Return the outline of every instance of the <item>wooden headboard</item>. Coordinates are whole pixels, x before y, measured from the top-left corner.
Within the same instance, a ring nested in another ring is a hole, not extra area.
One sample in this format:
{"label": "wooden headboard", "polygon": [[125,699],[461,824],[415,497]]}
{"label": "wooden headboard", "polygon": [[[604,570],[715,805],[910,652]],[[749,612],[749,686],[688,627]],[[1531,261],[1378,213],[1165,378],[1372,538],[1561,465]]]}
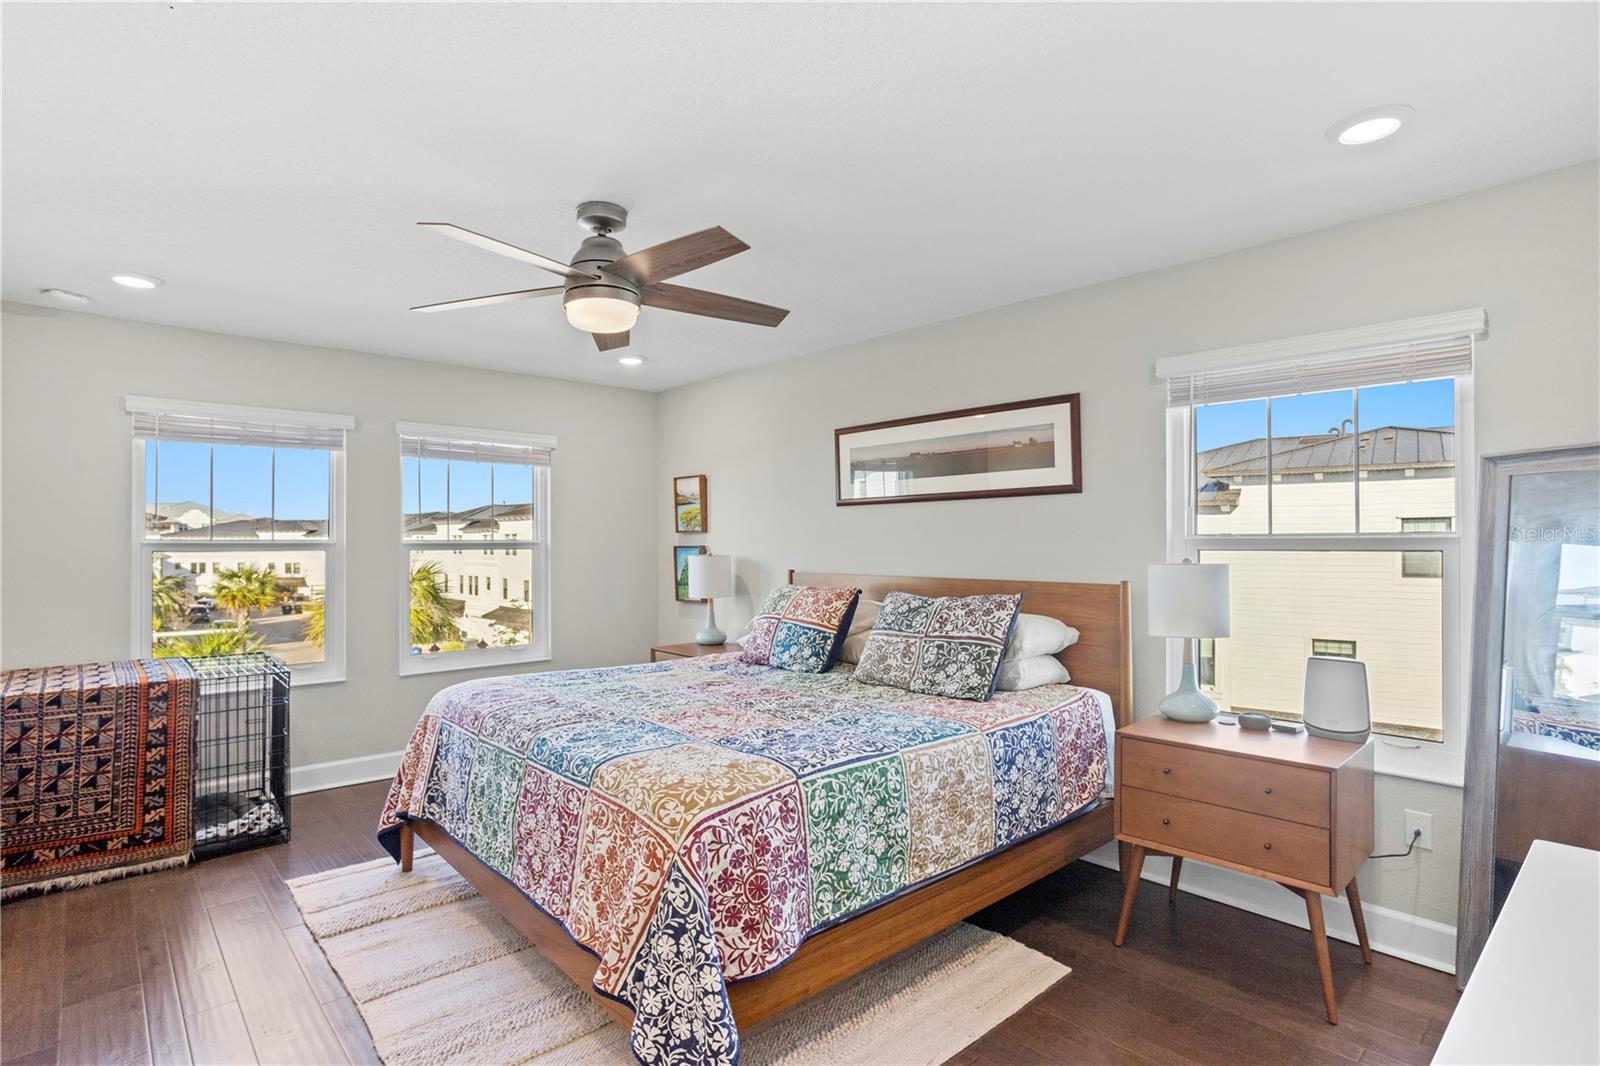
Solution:
{"label": "wooden headboard", "polygon": [[1109,693],[1118,727],[1132,722],[1131,629],[1129,582],[1101,584],[815,573],[789,570],[789,583],[809,585],[844,585],[860,587],[864,598],[882,601],[888,592],[899,591],[926,596],[963,596],[1000,593],[1023,593],[1021,611],[1057,618],[1080,631],[1080,639],[1058,657],[1066,664],[1073,683]]}

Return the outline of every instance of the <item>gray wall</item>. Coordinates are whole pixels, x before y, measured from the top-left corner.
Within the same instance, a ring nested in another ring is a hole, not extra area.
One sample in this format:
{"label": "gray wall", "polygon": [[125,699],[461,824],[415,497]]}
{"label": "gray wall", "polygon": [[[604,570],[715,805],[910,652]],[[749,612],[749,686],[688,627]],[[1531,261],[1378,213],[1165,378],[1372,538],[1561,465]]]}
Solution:
{"label": "gray wall", "polygon": [[397,668],[400,484],[395,419],[550,433],[560,438],[552,476],[553,668],[642,661],[655,632],[654,500],[660,493],[654,467],[656,397],[646,393],[158,326],[6,304],[3,326],[3,513],[0,517],[0,664],[6,667],[123,658],[131,652],[130,430],[122,399],[131,394],[349,413],[359,421],[348,439],[348,681],[296,690],[291,759],[296,766],[401,749],[431,693],[489,669],[400,678]]}
{"label": "gray wall", "polygon": [[[688,640],[700,624],[704,609],[669,600],[669,544],[699,542],[737,558],[738,596],[718,606],[730,635],[787,567],[850,572],[1134,582],[1136,713],[1165,691],[1161,643],[1144,634],[1143,574],[1165,551],[1164,407],[1151,365],[1161,356],[1480,306],[1490,314],[1491,338],[1480,346],[1476,385],[1476,442],[1485,453],[1600,440],[1595,166],[1589,165],[1217,257],[935,324],[664,393],[659,407],[658,607],[661,636]],[[1083,394],[1083,494],[844,509],[833,505],[832,429],[840,426],[1064,392]],[[1404,807],[1433,811],[1435,851],[1369,865],[1362,878],[1369,901],[1454,924],[1460,789],[1387,778],[1379,783],[1379,848],[1401,844]],[[708,474],[708,535],[674,537],[665,487],[671,475]]]}

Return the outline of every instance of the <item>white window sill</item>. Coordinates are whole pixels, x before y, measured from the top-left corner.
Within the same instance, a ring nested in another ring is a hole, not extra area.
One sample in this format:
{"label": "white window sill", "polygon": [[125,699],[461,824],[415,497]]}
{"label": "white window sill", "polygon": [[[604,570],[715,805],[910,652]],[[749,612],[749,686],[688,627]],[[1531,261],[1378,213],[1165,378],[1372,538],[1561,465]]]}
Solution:
{"label": "white window sill", "polygon": [[408,656],[400,662],[398,672],[400,676],[408,676],[488,669],[506,666],[539,664],[552,661],[551,655],[517,649],[519,653],[514,655],[503,655],[493,654],[498,648],[474,652],[446,652],[435,655]]}
{"label": "white window sill", "polygon": [[291,667],[291,689],[294,689],[346,682],[347,678],[344,674],[338,674],[315,676],[302,676],[298,674]]}

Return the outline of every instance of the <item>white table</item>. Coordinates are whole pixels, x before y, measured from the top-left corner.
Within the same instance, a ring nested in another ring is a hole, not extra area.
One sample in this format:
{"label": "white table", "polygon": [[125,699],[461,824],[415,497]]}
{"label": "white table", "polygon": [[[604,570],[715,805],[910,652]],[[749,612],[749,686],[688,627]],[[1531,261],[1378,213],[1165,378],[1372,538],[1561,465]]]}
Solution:
{"label": "white table", "polygon": [[1600,1064],[1600,852],[1539,840],[1534,841],[1433,1058],[1435,1064]]}

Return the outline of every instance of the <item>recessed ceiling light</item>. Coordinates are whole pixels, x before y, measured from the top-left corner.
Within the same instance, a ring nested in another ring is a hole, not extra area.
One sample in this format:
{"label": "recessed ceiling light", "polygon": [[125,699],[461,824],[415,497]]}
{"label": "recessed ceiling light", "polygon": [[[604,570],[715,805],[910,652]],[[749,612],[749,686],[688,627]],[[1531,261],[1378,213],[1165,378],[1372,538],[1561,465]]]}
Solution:
{"label": "recessed ceiling light", "polygon": [[1357,112],[1342,119],[1325,132],[1329,140],[1345,146],[1359,146],[1374,143],[1393,135],[1414,113],[1414,109],[1405,105],[1389,105]]}
{"label": "recessed ceiling light", "polygon": [[150,275],[134,273],[120,273],[112,276],[111,280],[120,285],[130,288],[144,290],[153,289],[163,284],[163,279]]}
{"label": "recessed ceiling light", "polygon": [[39,291],[41,295],[62,303],[77,305],[85,304],[90,302],[90,297],[73,291],[57,288],[44,288]]}
{"label": "recessed ceiling light", "polygon": [[645,357],[638,355],[629,354],[618,357],[618,363],[624,366],[631,367],[639,366],[646,362]]}

